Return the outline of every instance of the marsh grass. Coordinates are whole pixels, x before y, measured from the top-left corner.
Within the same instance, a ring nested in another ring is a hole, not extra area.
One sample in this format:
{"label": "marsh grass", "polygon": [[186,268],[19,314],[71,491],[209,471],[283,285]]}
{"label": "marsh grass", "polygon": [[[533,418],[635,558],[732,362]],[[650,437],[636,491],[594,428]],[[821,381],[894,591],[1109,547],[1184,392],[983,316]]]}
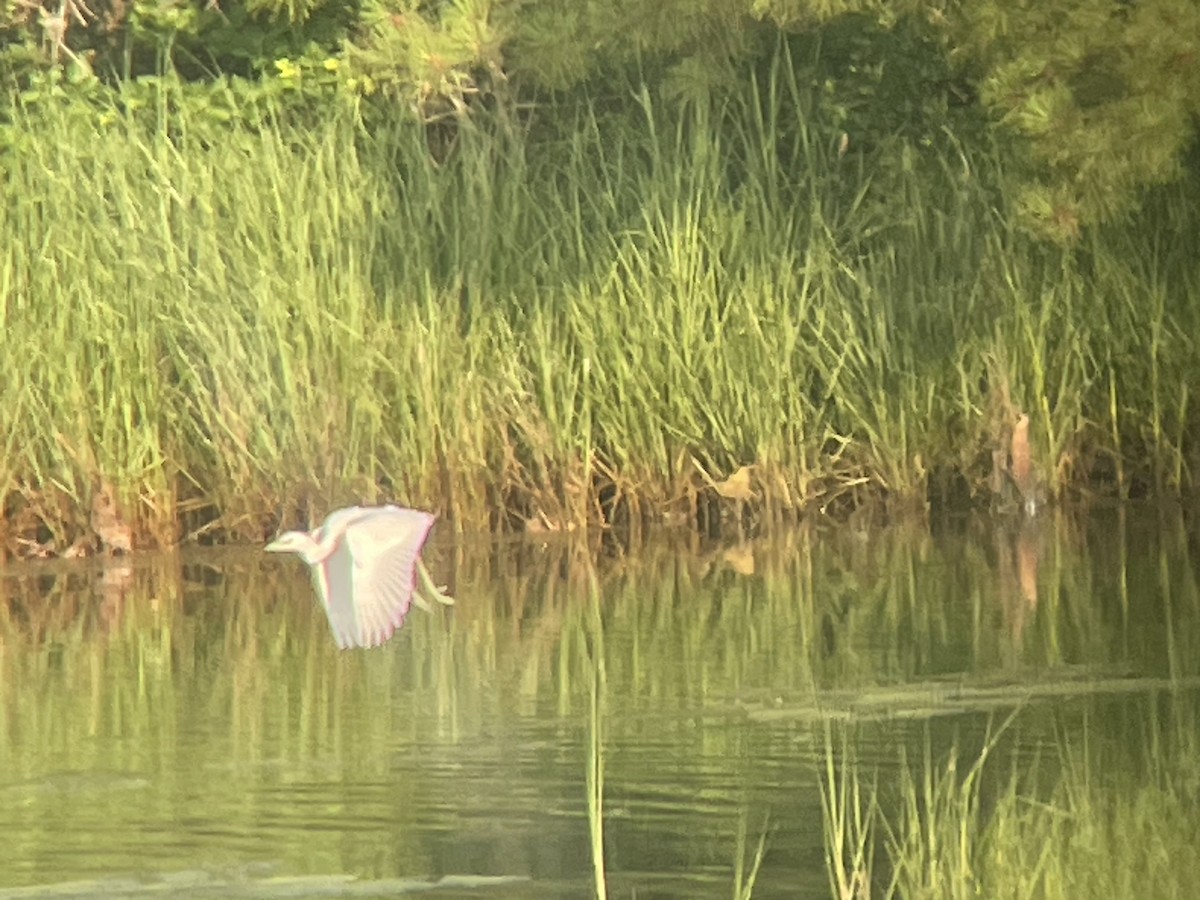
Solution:
{"label": "marsh grass", "polygon": [[782,48],[772,64],[718,99],[673,106],[631,83],[623,101],[573,96],[535,110],[522,129],[482,116],[458,129],[450,156],[435,160],[422,131],[334,104],[317,122],[283,108],[217,119],[168,78],[114,103],[14,102],[0,218],[0,323],[3,327],[0,488],[10,552],[60,552],[85,532],[92,495],[111,484],[117,512],[144,546],[191,536],[262,537],[282,520],[317,519],[335,503],[392,499],[439,508],[460,529],[528,524],[545,529],[684,518],[719,500],[709,485],[752,464],[752,505],[771,519],[872,497],[907,503],[985,492],[992,454],[1021,410],[1032,418],[1037,472],[1053,494],[1094,485],[1123,495],[1193,485],[1196,296],[1194,185],[1150,196],[1140,220],[1094,234],[1070,252],[1036,245],[1007,223],[1002,149],[963,143],[949,131],[920,145],[899,137],[844,155],[800,62]]}
{"label": "marsh grass", "polygon": [[[845,731],[837,748],[827,737],[824,806],[830,877],[838,900],[874,898],[1052,898],[1086,896],[1168,898],[1188,896],[1198,872],[1193,848],[1200,836],[1193,810],[1198,799],[1194,695],[1186,691],[1161,703],[1167,716],[1160,718],[1149,703],[1140,745],[1115,747],[1091,735],[1088,723],[1075,737],[1058,736],[1057,754],[1019,752],[1003,735],[1022,715],[1014,712],[973,757],[957,746],[943,758],[934,758],[926,742],[924,756],[915,762],[906,759],[898,788],[889,792],[870,780],[847,749],[854,741]],[[1002,749],[1011,752],[1006,774]]]}
{"label": "marsh grass", "polygon": [[824,732],[825,752],[821,786],[821,806],[825,835],[827,873],[830,879],[831,896],[837,900],[868,900],[871,893],[870,878],[874,868],[875,828],[878,812],[874,802],[877,783],[863,789],[845,732],[838,747],[835,751],[832,728],[827,724]]}
{"label": "marsh grass", "polygon": [[605,745],[604,724],[607,714],[607,676],[605,660],[606,655],[600,609],[602,598],[594,569],[588,559],[584,564],[586,568],[587,639],[592,660],[592,672],[589,680],[587,773],[586,778],[588,824],[595,900],[606,900],[608,893],[605,857],[604,822],[605,809],[604,800]]}
{"label": "marsh grass", "polygon": [[765,821],[758,833],[758,840],[752,844],[748,824],[748,814],[744,814],[739,820],[737,833],[733,879],[733,900],[751,900],[754,894],[755,887],[767,850],[770,831],[769,821]]}

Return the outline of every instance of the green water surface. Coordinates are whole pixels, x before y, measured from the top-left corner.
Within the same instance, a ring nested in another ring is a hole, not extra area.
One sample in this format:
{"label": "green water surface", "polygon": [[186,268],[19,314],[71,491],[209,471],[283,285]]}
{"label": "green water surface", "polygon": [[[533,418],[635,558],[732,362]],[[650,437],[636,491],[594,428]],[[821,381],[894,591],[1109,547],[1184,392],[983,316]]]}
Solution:
{"label": "green water surface", "polygon": [[[103,561],[11,564],[0,572],[0,897],[230,897],[433,896],[519,898],[595,896],[592,841],[600,837],[609,897],[729,898],[748,885],[755,849],[765,836],[753,897],[830,897],[821,796],[828,741],[853,743],[854,764],[885,788],[903,761],[959,747],[970,756],[1004,723],[1000,750],[1008,762],[1055,757],[1063,742],[1112,747],[1108,759],[1136,789],[1166,701],[1195,712],[1200,660],[1197,532],[1182,513],[1108,511],[1073,520],[1053,514],[1032,525],[971,518],[888,527],[810,525],[767,537],[660,535],[633,548],[616,536],[493,541],[436,534],[426,556],[430,568],[458,599],[455,608],[412,612],[403,630],[381,650],[337,651],[301,563],[248,550],[198,551]],[[600,770],[602,806],[589,817],[589,766]]]}

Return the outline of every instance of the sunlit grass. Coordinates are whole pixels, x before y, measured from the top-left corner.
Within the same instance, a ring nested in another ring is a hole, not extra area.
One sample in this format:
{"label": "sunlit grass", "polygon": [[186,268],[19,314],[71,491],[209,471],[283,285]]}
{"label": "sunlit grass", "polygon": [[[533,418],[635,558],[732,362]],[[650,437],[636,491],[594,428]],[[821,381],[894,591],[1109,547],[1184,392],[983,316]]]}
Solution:
{"label": "sunlit grass", "polygon": [[[923,759],[905,761],[898,787],[884,790],[848,752],[854,739],[843,729],[841,746],[826,745],[825,824],[833,896],[839,900],[903,898],[1061,898],[1087,896],[1122,898],[1174,898],[1188,896],[1200,871],[1193,848],[1200,839],[1200,826],[1192,812],[1200,798],[1200,749],[1195,738],[1194,694],[1190,691],[1165,704],[1172,711],[1164,723],[1151,716],[1131,746],[1107,747],[1110,736],[1094,736],[1086,722],[1081,733],[1058,738],[1058,752],[1031,754],[1003,733],[1022,717],[1015,711],[974,757],[957,747],[944,757],[932,755],[927,743]],[[1001,748],[1012,754],[1007,764]]]}
{"label": "sunlit grass", "polygon": [[587,774],[586,779],[588,824],[595,900],[606,900],[608,893],[605,856],[604,823],[605,801],[605,746],[604,723],[607,716],[607,697],[608,689],[605,659],[606,654],[600,610],[601,597],[595,573],[589,563],[585,563],[588,588],[586,594],[588,610],[584,636],[590,647],[593,667],[589,681]]}
{"label": "sunlit grass", "polygon": [[985,490],[992,460],[1018,410],[1031,416],[1038,473],[1054,493],[1098,479],[1113,493],[1184,490],[1194,479],[1189,449],[1197,319],[1193,205],[1177,194],[1148,197],[1145,220],[1094,234],[1075,253],[1039,247],[1009,225],[997,200],[1001,152],[962,146],[953,134],[927,148],[897,139],[869,152],[838,155],[802,66],[781,52],[774,64],[715,104],[674,108],[634,85],[620,108],[577,98],[540,113],[524,137],[482,119],[459,130],[449,157],[435,161],[421,131],[387,120],[364,124],[348,109],[292,125],[283,110],[244,124],[215,122],[167,80],[139,93],[155,117],[50,103],[10,110],[22,150],[8,155],[0,219],[0,320],[10,352],[0,355],[0,381],[11,387],[0,410],[0,487],[10,551],[62,550],[84,533],[94,494],[107,488],[143,546],[194,534],[259,538],[285,518],[318,518],[338,503],[394,499],[437,508],[463,530],[530,521],[551,528],[696,516],[714,482],[752,464],[754,501],[773,516],[830,505],[847,493],[913,503]]}

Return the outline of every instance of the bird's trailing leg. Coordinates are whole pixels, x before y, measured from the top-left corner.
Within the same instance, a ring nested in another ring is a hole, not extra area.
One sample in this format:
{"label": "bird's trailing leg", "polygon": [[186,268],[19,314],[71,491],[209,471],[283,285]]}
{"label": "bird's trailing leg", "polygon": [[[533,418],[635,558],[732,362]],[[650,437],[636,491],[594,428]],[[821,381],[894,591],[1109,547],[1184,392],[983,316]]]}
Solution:
{"label": "bird's trailing leg", "polygon": [[420,582],[420,589],[414,592],[413,599],[418,606],[427,612],[431,613],[432,609],[426,601],[426,596],[444,605],[454,605],[454,599],[445,592],[447,587],[434,584],[422,560],[418,559],[416,564]]}

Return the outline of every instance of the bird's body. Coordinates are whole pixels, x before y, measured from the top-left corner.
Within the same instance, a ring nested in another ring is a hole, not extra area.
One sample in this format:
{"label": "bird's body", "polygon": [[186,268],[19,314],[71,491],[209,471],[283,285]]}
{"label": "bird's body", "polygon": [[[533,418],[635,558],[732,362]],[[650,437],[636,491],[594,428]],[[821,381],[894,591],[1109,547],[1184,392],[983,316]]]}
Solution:
{"label": "bird's body", "polygon": [[417,593],[417,574],[421,575],[425,586],[440,602],[454,602],[430,583],[419,554],[435,521],[434,514],[390,505],[375,507],[352,507],[336,510],[313,532],[288,531],[266,546],[268,552],[296,552],[312,569],[314,582],[339,647],[375,647],[387,641],[403,621],[414,599],[423,606]]}

